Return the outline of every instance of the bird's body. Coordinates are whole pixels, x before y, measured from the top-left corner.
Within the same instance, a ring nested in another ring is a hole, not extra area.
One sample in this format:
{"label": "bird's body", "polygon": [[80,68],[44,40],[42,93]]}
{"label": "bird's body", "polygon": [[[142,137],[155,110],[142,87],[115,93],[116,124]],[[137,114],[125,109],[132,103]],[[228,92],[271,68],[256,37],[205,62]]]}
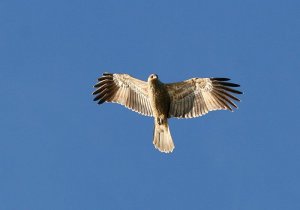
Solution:
{"label": "bird's body", "polygon": [[148,90],[149,98],[152,109],[154,120],[154,132],[153,143],[156,148],[163,152],[172,152],[175,147],[171,136],[168,124],[168,120],[170,105],[170,97],[168,92],[164,84],[159,81],[156,75],[153,74],[148,77]]}
{"label": "bird's body", "polygon": [[223,109],[233,111],[231,106],[237,108],[232,100],[240,101],[230,93],[240,94],[243,93],[230,87],[238,87],[239,85],[227,82],[230,79],[224,78],[193,78],[182,82],[166,84],[162,83],[154,73],[150,75],[147,82],[136,79],[126,74],[115,74],[105,73],[98,80],[99,82],[95,85],[96,91],[92,94],[96,95],[95,100],[99,100],[99,104],[106,102],[113,102],[121,104],[132,110],[144,115],[154,117],[154,131],[153,144],[159,151],[167,153],[172,152],[175,147],[171,136],[168,124],[168,118],[172,117],[181,118],[189,118],[201,116],[210,111]]}
{"label": "bird's body", "polygon": [[[152,108],[153,114],[156,117],[163,118],[167,119],[168,117],[169,110],[170,106],[170,97],[168,92],[166,88],[163,83],[161,83],[155,75],[151,75],[148,80],[148,91],[150,102]],[[150,77],[153,76],[153,78]]]}

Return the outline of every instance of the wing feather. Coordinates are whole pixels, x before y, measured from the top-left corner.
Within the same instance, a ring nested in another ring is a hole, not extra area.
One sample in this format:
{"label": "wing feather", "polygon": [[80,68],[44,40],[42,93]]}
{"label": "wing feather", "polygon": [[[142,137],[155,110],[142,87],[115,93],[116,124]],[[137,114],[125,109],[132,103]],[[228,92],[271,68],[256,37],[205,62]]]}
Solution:
{"label": "wing feather", "polygon": [[167,84],[165,85],[169,93],[171,100],[170,110],[169,115],[171,117],[184,118],[188,118],[202,116],[210,111],[217,110],[228,110],[233,111],[233,108],[238,108],[236,104],[232,100],[241,101],[236,97],[231,94],[242,94],[242,92],[233,88],[241,86],[238,84],[227,82],[231,79],[227,78],[191,78],[193,79],[186,80],[182,82],[174,83]]}
{"label": "wing feather", "polygon": [[95,96],[94,101],[98,101],[98,104],[101,104],[105,102],[109,102],[118,103],[130,109],[143,115],[149,116],[153,116],[153,115],[149,99],[148,94],[147,82],[134,78],[127,74],[117,74],[105,73],[98,79],[98,83],[93,86],[97,89],[93,93]]}

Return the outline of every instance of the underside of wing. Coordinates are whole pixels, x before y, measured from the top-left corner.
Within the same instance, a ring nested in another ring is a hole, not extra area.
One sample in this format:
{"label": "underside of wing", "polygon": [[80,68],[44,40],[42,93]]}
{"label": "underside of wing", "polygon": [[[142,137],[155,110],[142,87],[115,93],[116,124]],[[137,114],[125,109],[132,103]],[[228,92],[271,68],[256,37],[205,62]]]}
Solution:
{"label": "underside of wing", "polygon": [[234,87],[239,87],[239,84],[230,83],[228,78],[193,78],[182,82],[167,84],[166,85],[168,91],[171,99],[171,102],[169,114],[170,117],[185,118],[192,118],[202,116],[210,111],[217,110],[228,110],[233,111],[233,108],[237,108],[237,105],[232,101],[241,101],[232,94],[241,94],[243,93],[233,88]]}
{"label": "underside of wing", "polygon": [[94,101],[98,101],[98,104],[101,104],[105,102],[109,102],[118,103],[130,109],[143,115],[149,116],[153,116],[151,106],[149,101],[147,87],[147,83],[138,79],[134,78],[127,74],[115,74],[105,73],[98,79],[98,83],[94,87],[97,89],[93,93],[95,96]]}

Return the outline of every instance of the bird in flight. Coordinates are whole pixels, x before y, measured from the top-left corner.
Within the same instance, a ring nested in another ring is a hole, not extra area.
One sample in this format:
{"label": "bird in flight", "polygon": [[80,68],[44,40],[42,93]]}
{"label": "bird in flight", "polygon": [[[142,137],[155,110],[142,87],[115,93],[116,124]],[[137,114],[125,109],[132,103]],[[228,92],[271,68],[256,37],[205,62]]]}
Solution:
{"label": "bird in flight", "polygon": [[161,82],[156,74],[151,74],[146,81],[139,80],[127,74],[118,74],[104,73],[98,80],[98,84],[94,85],[96,89],[93,93],[95,96],[94,100],[100,104],[107,102],[117,103],[123,105],[127,108],[140,114],[154,118],[154,132],[153,143],[156,149],[165,153],[169,153],[173,151],[175,147],[172,138],[168,124],[168,118],[174,117],[179,118],[190,118],[199,117],[213,110],[232,110],[238,106],[232,101],[240,101],[237,97],[231,94],[242,94],[242,92],[233,88],[241,86],[227,81],[231,80],[227,78],[193,78],[180,82],[165,84]]}

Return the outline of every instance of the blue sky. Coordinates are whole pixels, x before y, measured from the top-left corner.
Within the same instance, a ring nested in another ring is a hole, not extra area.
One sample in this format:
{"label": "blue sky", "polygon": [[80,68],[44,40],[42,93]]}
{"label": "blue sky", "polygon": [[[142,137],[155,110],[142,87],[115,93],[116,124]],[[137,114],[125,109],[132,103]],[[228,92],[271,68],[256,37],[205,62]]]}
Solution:
{"label": "blue sky", "polygon": [[[279,210],[300,209],[300,165],[299,114],[300,99],[299,94],[300,58],[300,1],[268,1],[264,0],[240,1],[146,1],[142,0],[130,1],[44,1],[30,0],[26,1],[2,0],[0,4],[0,93],[1,97],[0,138],[0,210],[67,209],[146,209]],[[163,82],[173,82],[195,77],[231,77],[233,82],[240,83],[244,94],[238,110],[233,113],[224,111],[212,112],[203,117],[189,120],[170,119],[171,130],[176,146],[174,153],[167,155],[156,151],[152,144],[153,119],[141,116],[116,104],[95,105],[91,94],[97,78],[105,71],[130,74],[144,80],[152,73],[157,73]]]}

